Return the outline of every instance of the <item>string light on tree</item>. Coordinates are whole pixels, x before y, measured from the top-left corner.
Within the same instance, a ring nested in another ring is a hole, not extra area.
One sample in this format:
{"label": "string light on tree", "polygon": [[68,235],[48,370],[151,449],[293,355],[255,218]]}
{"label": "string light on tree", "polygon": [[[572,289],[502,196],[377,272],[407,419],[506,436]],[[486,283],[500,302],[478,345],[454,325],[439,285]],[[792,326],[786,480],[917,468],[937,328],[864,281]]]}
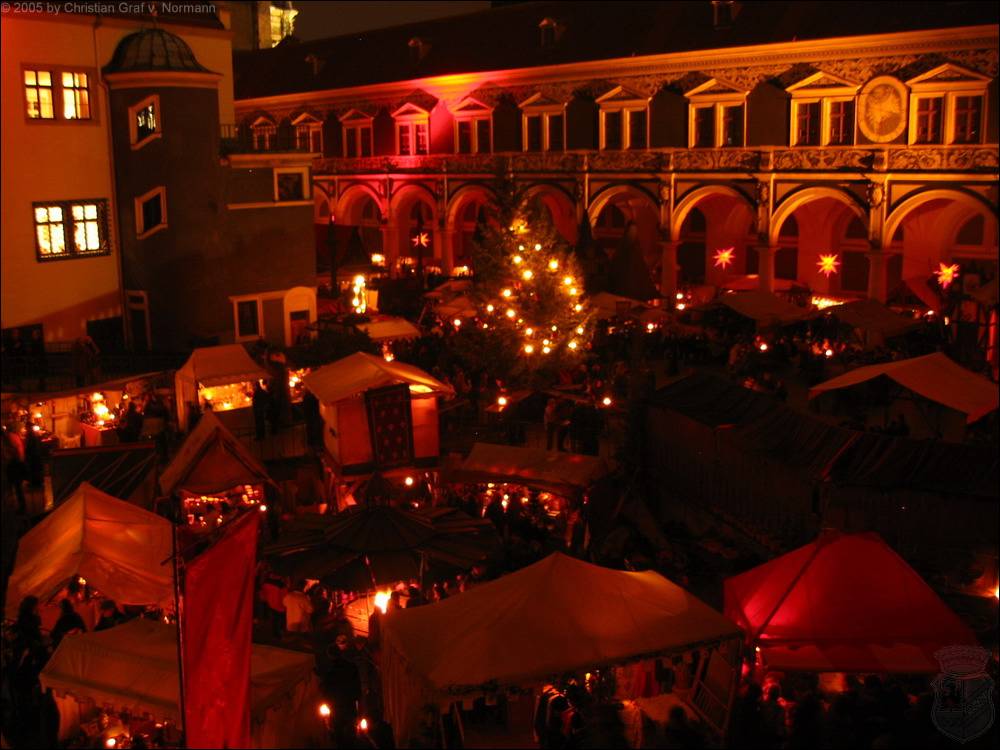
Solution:
{"label": "string light on tree", "polygon": [[714,258],[716,267],[720,267],[724,270],[733,262],[735,250],[734,246],[716,250]]}
{"label": "string light on tree", "polygon": [[353,278],[353,297],[351,302],[354,312],[358,314],[364,314],[367,308],[367,297],[365,276],[359,274]]}
{"label": "string light on tree", "polygon": [[946,264],[942,262],[934,273],[938,277],[938,282],[942,289],[947,289],[957,278],[961,267],[957,264]]}
{"label": "string light on tree", "polygon": [[820,273],[822,273],[828,278],[833,274],[838,273],[840,262],[837,254],[820,254],[820,259],[817,264],[819,268]]}

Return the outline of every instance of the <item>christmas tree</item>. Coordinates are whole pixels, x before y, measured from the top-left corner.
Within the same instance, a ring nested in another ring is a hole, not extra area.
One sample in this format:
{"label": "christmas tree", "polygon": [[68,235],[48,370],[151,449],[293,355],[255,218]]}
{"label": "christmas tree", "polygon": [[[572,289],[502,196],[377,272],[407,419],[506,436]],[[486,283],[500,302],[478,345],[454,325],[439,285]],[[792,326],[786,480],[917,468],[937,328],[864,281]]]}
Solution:
{"label": "christmas tree", "polygon": [[472,294],[478,313],[473,321],[457,322],[456,348],[467,362],[481,366],[510,387],[541,386],[553,381],[560,370],[578,364],[589,345],[592,331],[591,310],[584,296],[584,277],[575,255],[558,234],[546,210],[526,199],[509,181],[502,181],[498,187],[497,200],[488,217],[478,231],[481,238],[474,248],[475,285]]}

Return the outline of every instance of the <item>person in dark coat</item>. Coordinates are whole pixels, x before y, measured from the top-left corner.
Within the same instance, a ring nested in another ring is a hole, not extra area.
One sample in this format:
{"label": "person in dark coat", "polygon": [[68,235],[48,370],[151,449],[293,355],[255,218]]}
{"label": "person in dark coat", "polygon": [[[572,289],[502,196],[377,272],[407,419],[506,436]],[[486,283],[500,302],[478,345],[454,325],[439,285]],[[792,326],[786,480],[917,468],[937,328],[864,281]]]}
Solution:
{"label": "person in dark coat", "polygon": [[122,614],[118,609],[114,601],[110,600],[103,600],[100,606],[100,614],[99,619],[95,626],[94,631],[96,632],[108,629],[117,625],[122,622],[124,618]]}
{"label": "person in dark coat", "polygon": [[51,632],[51,637],[53,648],[57,648],[64,636],[73,633],[81,633],[86,632],[86,626],[81,616],[75,611],[72,601],[68,598],[63,598],[60,603],[61,614],[54,626]]}
{"label": "person in dark coat", "polygon": [[29,486],[33,489],[41,489],[43,485],[44,474],[43,451],[42,442],[36,433],[29,424],[25,440],[25,461]]}
{"label": "person in dark coat", "polygon": [[28,478],[27,467],[21,455],[21,449],[18,444],[19,436],[8,430],[3,431],[3,458],[5,465],[6,479],[16,498],[17,506],[17,512],[25,516],[27,511],[23,483]]}
{"label": "person in dark coat", "polygon": [[266,421],[271,410],[271,401],[270,396],[267,392],[261,385],[259,381],[255,381],[253,386],[252,407],[255,429],[255,437],[258,442],[263,441],[266,433]]}

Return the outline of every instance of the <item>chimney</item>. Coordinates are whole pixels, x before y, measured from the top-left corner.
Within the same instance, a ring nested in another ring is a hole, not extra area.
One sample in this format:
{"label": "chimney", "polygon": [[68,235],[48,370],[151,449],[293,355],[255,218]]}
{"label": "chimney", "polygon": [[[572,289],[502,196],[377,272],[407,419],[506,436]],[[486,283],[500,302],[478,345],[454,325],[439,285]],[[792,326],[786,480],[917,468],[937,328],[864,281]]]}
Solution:
{"label": "chimney", "polygon": [[712,0],[713,16],[713,25],[714,29],[719,30],[731,28],[739,10],[738,4],[732,0]]}

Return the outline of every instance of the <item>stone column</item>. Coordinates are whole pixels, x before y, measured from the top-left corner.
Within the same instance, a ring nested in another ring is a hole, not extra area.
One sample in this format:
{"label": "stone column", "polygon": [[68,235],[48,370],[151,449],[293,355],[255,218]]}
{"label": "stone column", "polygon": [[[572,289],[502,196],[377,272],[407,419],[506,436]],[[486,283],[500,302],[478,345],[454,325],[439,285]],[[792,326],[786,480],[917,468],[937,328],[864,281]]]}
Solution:
{"label": "stone column", "polygon": [[660,292],[662,296],[668,299],[667,310],[671,309],[677,292],[678,280],[677,249],[679,243],[674,241],[660,241],[662,262]]}
{"label": "stone column", "polygon": [[759,290],[774,293],[775,283],[775,258],[778,247],[774,246],[759,246],[756,248],[758,255]]}
{"label": "stone column", "polygon": [[886,264],[887,256],[882,250],[873,250],[866,253],[869,263],[868,297],[880,302],[885,303],[887,298],[886,281]]}
{"label": "stone column", "polygon": [[[445,276],[450,276],[454,268],[455,248],[455,243],[460,234],[453,228],[448,228],[443,230],[443,243],[440,256],[442,267],[442,271]],[[435,242],[436,247],[438,242]]]}

